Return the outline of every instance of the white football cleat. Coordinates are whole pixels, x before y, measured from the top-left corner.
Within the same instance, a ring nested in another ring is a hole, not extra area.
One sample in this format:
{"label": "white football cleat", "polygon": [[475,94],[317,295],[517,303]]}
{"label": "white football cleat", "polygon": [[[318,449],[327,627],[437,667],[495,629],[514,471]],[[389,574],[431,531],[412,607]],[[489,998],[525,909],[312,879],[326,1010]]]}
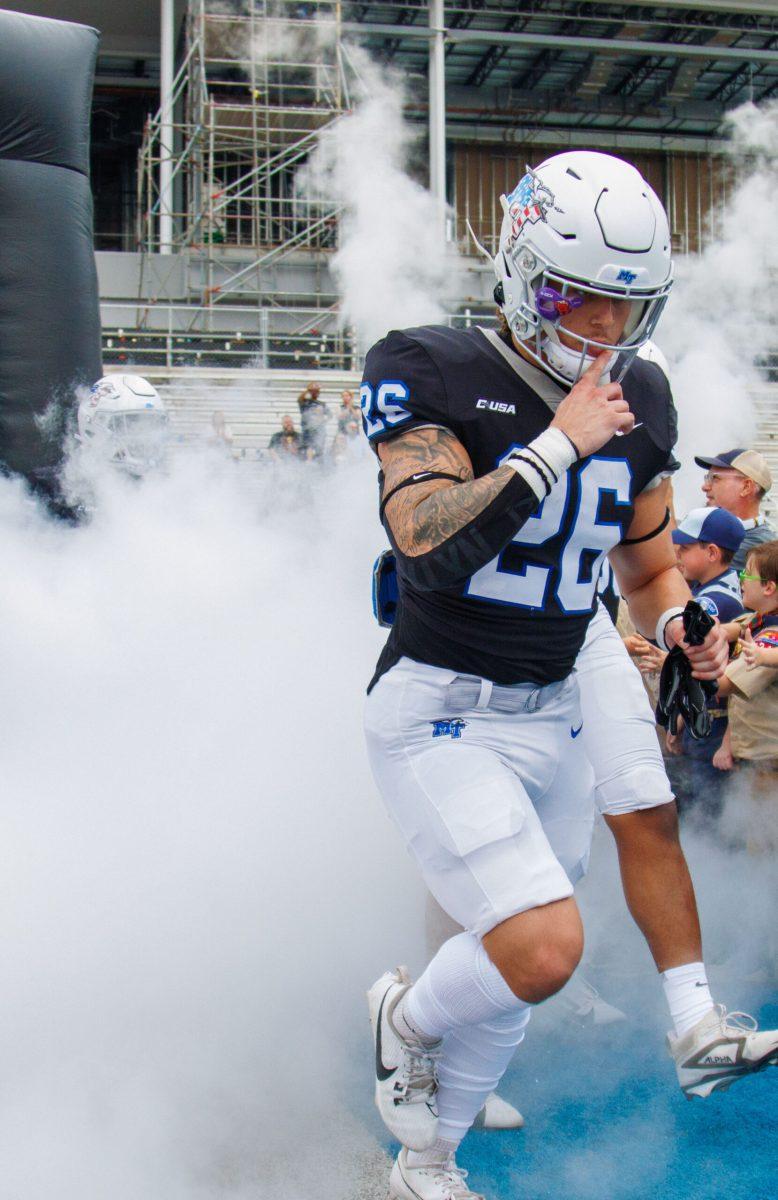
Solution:
{"label": "white football cleat", "polygon": [[668,1033],[667,1044],[675,1063],[680,1086],[687,1098],[706,1097],[715,1091],[724,1091],[743,1076],[761,1071],[770,1065],[778,1065],[778,1030],[759,1031],[756,1020],[748,1014],[737,1012],[728,1013],[723,1005],[716,1005],[694,1027],[680,1038]]}
{"label": "white football cleat", "polygon": [[428,1149],[436,1139],[438,1120],[436,1102],[437,1082],[435,1068],[438,1043],[431,1047],[421,1043],[411,1044],[401,1037],[392,1023],[392,1013],[411,985],[406,969],[401,967],[395,972],[387,972],[369,989],[367,996],[375,1049],[375,1103],[388,1130],[405,1147],[418,1151]]}
{"label": "white football cleat", "polygon": [[600,1026],[627,1020],[623,1012],[603,999],[592,985],[584,977],[574,976],[559,994],[559,1001],[571,1014],[584,1023]]}
{"label": "white football cleat", "polygon": [[486,1200],[483,1195],[470,1190],[466,1183],[467,1172],[457,1167],[453,1156],[444,1164],[410,1167],[407,1162],[407,1153],[404,1147],[398,1155],[391,1172],[389,1188],[389,1200]]}
{"label": "white football cleat", "polygon": [[515,1130],[523,1127],[525,1122],[523,1116],[516,1108],[503,1098],[493,1092],[488,1096],[473,1125],[473,1129],[494,1130]]}

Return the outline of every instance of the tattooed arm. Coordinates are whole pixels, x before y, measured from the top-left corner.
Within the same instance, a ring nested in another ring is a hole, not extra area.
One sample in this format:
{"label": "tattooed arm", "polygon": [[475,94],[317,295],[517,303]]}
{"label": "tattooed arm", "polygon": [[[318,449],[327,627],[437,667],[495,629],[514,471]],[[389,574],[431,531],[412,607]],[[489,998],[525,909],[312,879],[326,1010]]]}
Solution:
{"label": "tattooed arm", "polygon": [[419,591],[435,591],[457,586],[496,556],[510,541],[535,510],[548,491],[529,449],[522,452],[522,461],[513,466],[505,464],[476,480],[470,460],[463,446],[450,431],[439,427],[419,427],[378,446],[385,475],[383,494],[385,498],[399,484],[423,472],[443,471],[462,481],[420,480],[399,490],[386,502],[383,521],[396,552],[400,574]]}
{"label": "tattooed arm", "polygon": [[429,471],[444,472],[458,477],[462,483],[438,479],[422,481],[400,489],[387,503],[385,513],[397,548],[410,557],[421,555],[439,545],[471,521],[517,476],[511,467],[503,466],[476,480],[469,457],[457,438],[445,428],[429,426],[415,429],[378,446],[384,477],[382,496],[386,497],[399,484],[417,474]]}
{"label": "tattooed arm", "polygon": [[516,456],[511,466],[505,464],[476,480],[466,449],[449,430],[436,426],[419,427],[378,446],[385,477],[384,498],[400,483],[423,471],[438,471],[457,476],[462,481],[426,480],[402,489],[386,504],[385,515],[396,548],[409,559],[432,554],[437,548],[460,538],[456,550],[462,559],[463,531],[471,529],[471,538],[463,556],[482,565],[507,544],[575,459],[591,454],[607,442],[615,432],[629,432],[635,421],[617,383],[599,384],[610,360],[607,351],[598,357],[561,402],[549,427]]}

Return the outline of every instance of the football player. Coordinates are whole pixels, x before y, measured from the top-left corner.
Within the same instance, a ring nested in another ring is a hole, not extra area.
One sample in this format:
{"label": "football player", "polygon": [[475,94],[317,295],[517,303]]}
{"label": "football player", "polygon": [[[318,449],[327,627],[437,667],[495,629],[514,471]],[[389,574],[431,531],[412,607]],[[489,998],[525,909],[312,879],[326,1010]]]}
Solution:
{"label": "football player", "polygon": [[[633,166],[604,154],[570,152],[554,156],[526,174],[504,203],[495,295],[504,320],[499,330],[428,327],[392,332],[368,353],[361,395],[364,429],[380,460],[381,516],[395,553],[400,594],[394,624],[370,685],[366,714],[368,749],[376,781],[436,900],[465,931],[447,940],[414,985],[399,971],[381,976],[368,993],[376,1050],[376,1101],[387,1127],[403,1145],[391,1175],[390,1194],[398,1200],[473,1197],[454,1159],[456,1148],[506,1068],[529,1020],[531,1006],[558,991],[573,973],[582,951],[581,923],[572,892],[588,852],[593,777],[581,735],[584,724],[573,667],[593,619],[597,579],[607,553],[637,628],[666,648],[681,645],[699,679],[717,678],[726,664],[727,644],[718,626],[695,648],[685,642],[681,613],[691,593],[677,569],[669,533],[668,478],[674,467],[675,417],[668,383],[659,366],[636,357],[656,326],[672,283],[669,225],[659,200]],[[598,770],[595,796],[616,841],[627,902],[661,972],[674,1028],[668,1042],[686,1095],[706,1095],[778,1059],[778,1033],[747,1030],[712,1001],[705,973],[694,893],[678,838],[676,812],[648,721],[629,745],[613,744],[607,732],[609,709],[622,704],[622,687],[587,704],[590,714],[600,709],[612,771]],[[590,638],[603,660],[618,654],[627,679],[626,655],[600,608]],[[582,686],[598,686],[595,668]]]}
{"label": "football player", "polygon": [[120,374],[104,376],[95,383],[79,405],[77,417],[79,436],[84,451],[137,479],[162,465],[167,452],[168,418],[161,396],[147,379],[135,375]]}

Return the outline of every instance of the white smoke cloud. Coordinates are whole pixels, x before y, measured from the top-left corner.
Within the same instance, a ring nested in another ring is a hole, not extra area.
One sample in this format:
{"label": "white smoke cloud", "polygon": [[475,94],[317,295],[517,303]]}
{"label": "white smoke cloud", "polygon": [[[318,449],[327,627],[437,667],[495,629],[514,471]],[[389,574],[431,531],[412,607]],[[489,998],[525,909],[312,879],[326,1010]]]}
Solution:
{"label": "white smoke cloud", "polygon": [[295,64],[299,66],[314,67],[321,64],[321,51],[329,52],[328,56],[334,64],[337,41],[337,27],[333,10],[322,9],[311,12],[303,18],[298,19],[290,18],[289,5],[282,2],[266,4],[266,16],[256,25],[249,42],[250,56],[258,64]]}
{"label": "white smoke cloud", "polygon": [[771,281],[778,269],[778,241],[775,236],[775,197],[778,191],[778,102],[760,109],[749,103],[735,111],[729,119],[732,162],[738,169],[738,180],[724,212],[716,215],[722,234],[699,255],[679,261],[677,280],[656,338],[670,359],[673,388],[679,412],[679,458],[684,467],[676,484],[676,501],[679,514],[705,501],[700,494],[701,472],[693,465],[693,456],[751,444],[756,430],[756,415],[750,392],[762,383],[753,359],[774,346],[776,313]]}
{"label": "white smoke cloud", "polygon": [[378,1153],[370,1109],[369,1040],[363,990],[380,971],[414,950],[423,908],[415,875],[376,796],[359,735],[364,691],[382,639],[369,611],[369,569],[380,535],[373,513],[373,465],[354,463],[298,492],[298,479],[268,474],[260,488],[243,486],[240,467],[205,456],[179,460],[168,477],[136,483],[111,475],[92,481],[98,505],[89,524],[77,529],[51,523],[12,481],[0,480],[0,511],[6,584],[0,596],[3,669],[3,1020],[0,1037],[4,1084],[0,1115],[4,1192],[21,1200],[109,1196],[114,1200],[171,1200],[222,1196],[306,1198],[317,1193],[321,1171],[337,1173],[340,1196],[363,1197]]}
{"label": "white smoke cloud", "polygon": [[457,296],[459,263],[454,247],[446,247],[435,233],[438,222],[436,200],[407,171],[414,140],[413,132],[403,118],[404,85],[400,74],[378,66],[358,45],[347,49],[355,101],[353,110],[322,132],[317,148],[298,177],[298,187],[342,205],[339,247],[332,258],[332,268],[341,296],[343,321],[356,329],[359,344],[365,349],[392,328],[440,321],[446,313],[446,299]]}

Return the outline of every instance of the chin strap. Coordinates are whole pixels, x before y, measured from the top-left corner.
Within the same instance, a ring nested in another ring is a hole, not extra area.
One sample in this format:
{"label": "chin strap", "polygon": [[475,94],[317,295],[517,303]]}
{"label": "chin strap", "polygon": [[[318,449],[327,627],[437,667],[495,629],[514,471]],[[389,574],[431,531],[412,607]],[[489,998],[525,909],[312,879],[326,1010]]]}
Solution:
{"label": "chin strap", "polygon": [[585,372],[595,359],[587,355],[582,358],[580,351],[575,351],[563,345],[552,337],[547,334],[541,338],[541,349],[551,366],[573,384]]}

